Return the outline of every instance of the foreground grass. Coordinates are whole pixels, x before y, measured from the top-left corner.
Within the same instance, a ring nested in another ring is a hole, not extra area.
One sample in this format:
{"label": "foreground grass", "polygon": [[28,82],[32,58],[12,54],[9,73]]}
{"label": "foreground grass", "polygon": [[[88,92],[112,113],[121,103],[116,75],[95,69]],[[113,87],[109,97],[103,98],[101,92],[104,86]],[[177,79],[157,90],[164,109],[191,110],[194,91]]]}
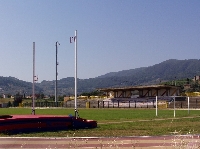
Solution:
{"label": "foreground grass", "polygon": [[[135,136],[158,135],[169,135],[174,133],[172,132],[177,132],[177,134],[200,134],[200,111],[196,110],[191,110],[189,114],[187,110],[176,110],[176,118],[174,118],[174,110],[158,110],[158,116],[155,115],[155,109],[79,109],[79,117],[83,118],[95,120],[98,122],[98,127],[94,129],[84,129],[63,131],[53,132],[44,132],[25,134],[17,134],[11,136],[15,136],[22,137],[20,136],[33,137],[105,137]],[[62,115],[67,115],[71,114],[74,115],[74,109],[36,109],[36,114]],[[24,108],[2,108],[0,111],[0,115],[9,114],[30,114],[32,109]],[[9,136],[4,134],[0,134],[0,136]]]}

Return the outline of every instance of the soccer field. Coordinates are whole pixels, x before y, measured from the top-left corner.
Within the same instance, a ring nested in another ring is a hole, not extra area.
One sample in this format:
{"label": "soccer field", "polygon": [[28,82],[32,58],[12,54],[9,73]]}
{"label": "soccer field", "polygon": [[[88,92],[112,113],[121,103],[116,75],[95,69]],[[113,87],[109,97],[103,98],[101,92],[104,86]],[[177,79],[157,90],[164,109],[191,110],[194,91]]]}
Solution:
{"label": "soccer field", "polygon": [[[79,117],[89,119],[96,120],[98,124],[98,127],[94,129],[84,129],[64,131],[52,132],[42,132],[27,134],[17,134],[12,136],[44,137],[46,136],[51,137],[49,136],[56,137],[68,137],[66,136],[73,137],[108,137],[131,136],[139,136],[160,135],[181,134],[200,134],[200,127],[199,129],[200,122],[200,118],[199,113],[200,111],[196,110],[190,110],[190,113],[186,110],[176,110],[174,118],[174,110],[158,110],[157,115],[155,109],[98,109],[92,108],[94,109],[79,109]],[[53,115],[70,115],[68,114],[74,115],[74,109],[67,109],[63,108],[59,109],[54,108],[50,109],[49,107],[45,109],[36,109],[36,115],[44,114]],[[31,108],[0,108],[0,115],[31,114]],[[5,134],[1,134],[1,136],[9,136]]]}

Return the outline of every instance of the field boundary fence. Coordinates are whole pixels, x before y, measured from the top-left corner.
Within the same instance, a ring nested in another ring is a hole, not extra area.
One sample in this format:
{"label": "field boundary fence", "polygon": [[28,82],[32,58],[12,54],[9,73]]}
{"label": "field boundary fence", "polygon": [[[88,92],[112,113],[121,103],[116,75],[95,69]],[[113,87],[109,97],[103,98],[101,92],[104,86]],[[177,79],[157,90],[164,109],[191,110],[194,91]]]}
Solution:
{"label": "field boundary fence", "polygon": [[[122,98],[115,98],[111,99],[99,99],[101,100],[95,99],[90,100],[78,99],[77,102],[77,108],[156,108],[156,99],[152,98],[142,98],[138,99]],[[164,109],[169,108],[173,109],[175,107],[174,106],[179,109],[185,109],[189,107],[192,109],[200,109],[200,97],[189,97],[189,103],[188,101],[188,97],[182,98],[178,98],[178,96],[175,100],[175,104],[173,99],[168,100],[158,99],[157,102],[157,108],[160,109]],[[36,101],[35,103],[35,107],[55,107],[70,108],[74,108],[75,106],[74,100],[70,100],[65,102],[63,101],[56,102],[52,101],[48,101],[40,102]],[[32,103],[30,102],[24,102],[21,104],[19,104],[19,107],[32,107]]]}
{"label": "field boundary fence", "polygon": [[[127,99],[124,99],[120,98],[122,99],[104,100],[94,100],[96,99],[90,100],[83,100],[81,99],[77,100],[77,107],[80,108],[156,108],[156,99],[150,99],[152,98],[144,99],[134,99],[136,100],[125,98]],[[74,100],[69,100],[71,101],[61,102],[36,102],[35,105],[37,107],[57,107],[70,108],[74,108],[75,105]],[[173,99],[171,100],[167,100],[159,99],[157,105],[159,109],[174,108],[174,103]],[[183,108],[188,108],[188,102],[187,97],[180,100],[180,98],[176,98],[175,105],[176,108],[185,109]],[[190,97],[189,106],[193,109],[199,109],[200,107],[200,97]],[[33,105],[30,103],[25,103],[24,102],[23,107],[30,107]]]}

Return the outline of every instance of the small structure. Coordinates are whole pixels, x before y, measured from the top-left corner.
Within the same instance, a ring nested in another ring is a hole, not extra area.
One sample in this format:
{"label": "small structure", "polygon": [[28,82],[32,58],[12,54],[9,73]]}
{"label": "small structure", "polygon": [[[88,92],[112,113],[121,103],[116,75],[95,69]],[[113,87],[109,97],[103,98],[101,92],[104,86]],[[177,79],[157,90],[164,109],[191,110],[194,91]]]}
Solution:
{"label": "small structure", "polygon": [[200,76],[193,76],[195,77],[191,80],[196,81],[198,81],[199,83],[200,79]]}

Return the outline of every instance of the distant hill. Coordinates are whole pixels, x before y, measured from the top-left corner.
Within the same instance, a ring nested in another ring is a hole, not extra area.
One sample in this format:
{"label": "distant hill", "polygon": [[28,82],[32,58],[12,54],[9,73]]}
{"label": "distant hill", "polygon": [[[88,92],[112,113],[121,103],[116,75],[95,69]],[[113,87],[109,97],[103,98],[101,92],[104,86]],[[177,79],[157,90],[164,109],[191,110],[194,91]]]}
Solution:
{"label": "distant hill", "polygon": [[[0,95],[4,94],[17,95],[15,94],[20,93],[21,95],[25,94],[27,95],[31,95],[32,91],[32,83],[20,80],[16,78],[12,77],[4,77],[0,76]],[[39,92],[43,90],[39,87],[36,87],[36,90]]]}
{"label": "distant hill", "polygon": [[[97,88],[113,87],[128,86],[142,85],[157,84],[161,82],[169,81],[177,79],[193,78],[196,75],[200,75],[200,60],[196,59],[182,60],[170,59],[155,65],[147,67],[135,68],[137,69],[124,70],[117,72],[110,72],[104,75],[95,78],[85,79],[78,79],[78,94],[85,92],[89,92],[93,91]],[[32,94],[32,83],[23,81],[12,77],[0,77],[0,93],[7,93],[14,94],[24,92],[28,94]],[[58,95],[74,95],[74,77],[69,77],[58,80]],[[43,93],[46,95],[54,95],[55,89],[55,80],[53,81],[43,81],[40,83],[36,83],[36,93]]]}
{"label": "distant hill", "polygon": [[181,78],[192,77],[199,74],[200,76],[200,60],[195,59],[183,60],[170,59],[170,60],[165,61],[158,64],[156,64],[152,66],[139,68],[127,70],[123,70],[118,72],[111,72],[104,75],[100,76],[100,78],[113,77],[117,76],[122,77],[138,76],[152,78],[161,78],[165,80],[174,79],[175,77],[181,79]]}

